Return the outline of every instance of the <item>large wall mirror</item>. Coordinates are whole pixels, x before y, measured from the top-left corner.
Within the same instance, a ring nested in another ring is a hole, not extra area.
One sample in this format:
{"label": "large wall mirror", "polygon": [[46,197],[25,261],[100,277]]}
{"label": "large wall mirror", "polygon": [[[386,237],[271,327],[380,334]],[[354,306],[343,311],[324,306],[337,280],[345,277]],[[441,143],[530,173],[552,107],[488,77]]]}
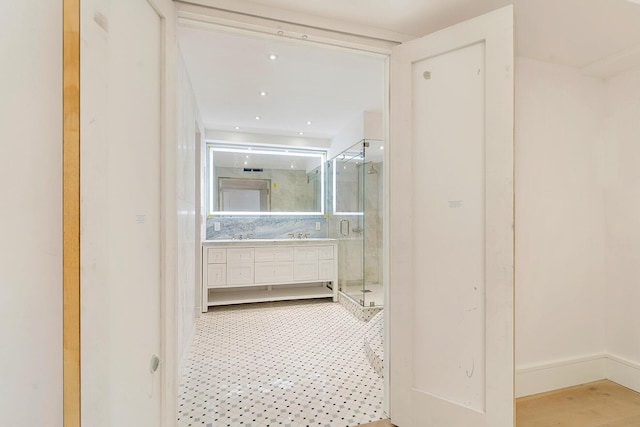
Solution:
{"label": "large wall mirror", "polygon": [[243,145],[218,142],[210,142],[207,146],[208,206],[210,215],[323,215],[325,210],[325,164],[326,152],[322,151],[285,147]]}

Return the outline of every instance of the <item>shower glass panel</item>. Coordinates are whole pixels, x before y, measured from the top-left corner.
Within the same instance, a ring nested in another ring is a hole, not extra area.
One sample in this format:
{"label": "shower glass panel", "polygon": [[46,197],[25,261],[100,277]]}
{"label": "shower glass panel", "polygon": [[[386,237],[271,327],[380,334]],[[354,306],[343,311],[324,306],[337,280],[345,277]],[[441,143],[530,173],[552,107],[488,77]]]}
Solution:
{"label": "shower glass panel", "polygon": [[327,190],[329,218],[329,237],[339,239],[339,291],[364,306],[382,306],[381,270],[382,266],[382,208],[381,203],[382,142],[373,140],[362,140],[327,163]]}

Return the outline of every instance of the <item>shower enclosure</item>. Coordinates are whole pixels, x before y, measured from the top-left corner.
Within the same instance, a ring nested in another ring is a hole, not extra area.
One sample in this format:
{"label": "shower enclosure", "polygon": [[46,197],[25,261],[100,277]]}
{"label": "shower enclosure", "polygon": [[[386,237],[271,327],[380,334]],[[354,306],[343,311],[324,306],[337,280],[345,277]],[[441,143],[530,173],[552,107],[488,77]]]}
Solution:
{"label": "shower enclosure", "polygon": [[339,291],[363,306],[374,307],[383,306],[382,271],[382,231],[383,195],[382,181],[383,167],[383,141],[366,139],[359,142],[327,162],[327,204],[329,216],[329,237],[338,239],[339,270],[338,275]]}

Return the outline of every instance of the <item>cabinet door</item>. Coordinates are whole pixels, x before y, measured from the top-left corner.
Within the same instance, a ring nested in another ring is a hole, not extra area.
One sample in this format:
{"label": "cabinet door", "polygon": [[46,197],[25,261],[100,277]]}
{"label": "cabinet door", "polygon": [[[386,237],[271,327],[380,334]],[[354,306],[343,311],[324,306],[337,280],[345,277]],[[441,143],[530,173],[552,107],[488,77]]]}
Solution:
{"label": "cabinet door", "polygon": [[333,246],[323,246],[318,248],[319,252],[319,259],[322,260],[326,260],[333,259],[334,255]]}
{"label": "cabinet door", "polygon": [[264,263],[255,263],[255,284],[286,283],[293,281],[293,262],[264,262]]}
{"label": "cabinet door", "polygon": [[227,273],[226,268],[226,264],[207,264],[207,287],[211,288],[214,287],[220,287],[226,285],[226,279]]}
{"label": "cabinet door", "polygon": [[334,260],[320,260],[318,266],[318,280],[334,280]]}
{"label": "cabinet door", "polygon": [[228,248],[226,254],[228,263],[246,263],[254,261],[254,248]]}
{"label": "cabinet door", "polygon": [[296,261],[294,264],[294,280],[305,281],[318,280],[318,260],[314,261]]}
{"label": "cabinet door", "polygon": [[261,247],[259,248],[255,248],[255,262],[265,262],[288,261],[293,261],[293,247]]}
{"label": "cabinet door", "polygon": [[233,285],[254,284],[254,263],[228,263],[227,266],[227,285]]}
{"label": "cabinet door", "polygon": [[226,249],[224,248],[207,248],[207,262],[210,263],[226,263]]}
{"label": "cabinet door", "polygon": [[294,261],[318,261],[318,247],[295,247],[294,250]]}

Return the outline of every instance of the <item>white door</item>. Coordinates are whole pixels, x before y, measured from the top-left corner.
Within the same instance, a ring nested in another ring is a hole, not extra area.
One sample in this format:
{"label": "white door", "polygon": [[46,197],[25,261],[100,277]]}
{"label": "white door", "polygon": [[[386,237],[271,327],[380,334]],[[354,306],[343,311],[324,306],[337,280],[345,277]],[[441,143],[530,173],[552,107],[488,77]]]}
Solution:
{"label": "white door", "polygon": [[505,427],[513,425],[513,72],[513,10],[510,6],[393,48],[391,57],[390,232],[390,287],[389,310],[390,415],[393,423],[403,427]]}
{"label": "white door", "polygon": [[[81,403],[82,425],[98,427],[122,426],[157,427],[162,425],[161,382],[171,366],[164,356],[161,338],[161,294],[166,261],[162,262],[167,200],[172,200],[163,185],[167,171],[163,171],[165,139],[170,133],[166,126],[164,68],[167,31],[173,24],[173,4],[162,0],[82,0],[81,23],[81,288]],[[162,357],[162,363],[157,370],[152,364],[153,355]]]}

